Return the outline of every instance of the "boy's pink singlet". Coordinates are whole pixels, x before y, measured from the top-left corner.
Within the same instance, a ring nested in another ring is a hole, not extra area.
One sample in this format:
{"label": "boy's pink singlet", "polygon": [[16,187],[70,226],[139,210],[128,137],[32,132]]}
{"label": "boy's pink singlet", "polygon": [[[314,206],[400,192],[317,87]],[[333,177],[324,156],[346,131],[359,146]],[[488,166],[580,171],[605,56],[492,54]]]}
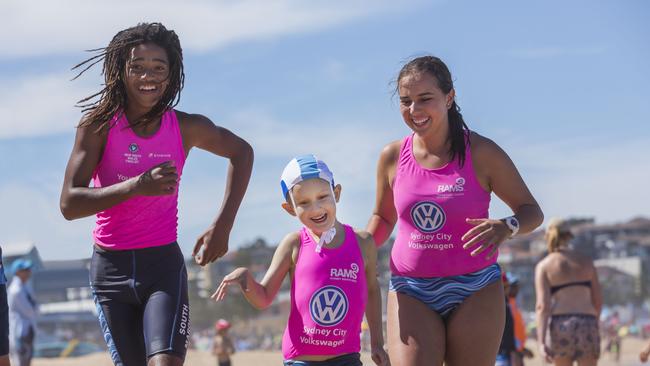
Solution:
{"label": "boy's pink singlet", "polygon": [[[102,157],[93,174],[93,187],[106,187],[136,176],[165,161],[173,161],[180,179],[185,160],[185,155],[177,117],[174,109],[170,109],[163,114],[159,130],[150,137],[140,137],[133,132],[124,114],[120,112],[113,118]],[[177,241],[177,215],[178,191],[172,195],[154,196],[137,196],[98,213],[93,238],[100,246],[116,250],[125,250],[159,246]]]}
{"label": "boy's pink singlet", "polygon": [[490,194],[481,187],[475,175],[470,147],[467,143],[465,163],[461,168],[457,159],[438,169],[428,169],[423,167],[415,160],[412,149],[413,134],[403,140],[393,185],[394,202],[398,216],[398,230],[391,255],[391,269],[393,274],[412,277],[443,277],[460,275],[476,271],[496,262],[496,255],[490,260],[485,259],[487,251],[475,257],[470,256],[471,250],[464,250],[461,237],[473,226],[465,222],[465,218],[487,218],[490,199]]}
{"label": "boy's pink singlet", "polygon": [[282,348],[284,359],[291,359],[304,355],[336,355],[360,352],[360,332],[367,299],[367,287],[363,257],[354,230],[345,224],[345,239],[342,245],[334,249],[323,247],[320,253],[315,252],[316,244],[306,228],[301,230],[301,245],[291,286],[291,307],[289,319],[283,338]]}

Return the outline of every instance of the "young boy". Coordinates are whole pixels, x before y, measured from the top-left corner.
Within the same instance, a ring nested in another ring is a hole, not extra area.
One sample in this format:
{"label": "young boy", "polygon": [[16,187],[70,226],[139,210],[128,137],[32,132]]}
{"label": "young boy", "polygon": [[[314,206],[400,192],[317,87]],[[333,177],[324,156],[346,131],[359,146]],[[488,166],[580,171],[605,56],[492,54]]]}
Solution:
{"label": "young boy", "polygon": [[326,164],[312,155],[304,155],[291,160],[282,173],[281,186],[285,201],[282,206],[287,213],[298,218],[304,226],[300,231],[288,234],[281,242],[275,252],[270,266],[261,283],[257,282],[246,268],[238,268],[226,276],[212,297],[218,301],[224,298],[229,285],[238,284],[247,300],[258,309],[264,309],[272,303],[286,275],[291,275],[291,309],[282,344],[284,365],[360,366],[360,332],[364,310],[370,328],[372,360],[378,365],[388,365],[388,357],[383,348],[380,290],[376,276],[376,251],[374,241],[368,233],[355,230],[336,221],[336,204],[340,198],[341,186],[334,183],[333,176]]}

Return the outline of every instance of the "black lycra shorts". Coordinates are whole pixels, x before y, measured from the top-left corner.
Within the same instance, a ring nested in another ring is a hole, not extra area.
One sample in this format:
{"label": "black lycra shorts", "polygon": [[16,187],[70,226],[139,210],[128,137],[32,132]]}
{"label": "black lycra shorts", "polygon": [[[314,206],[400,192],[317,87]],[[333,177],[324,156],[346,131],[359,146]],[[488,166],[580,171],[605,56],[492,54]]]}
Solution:
{"label": "black lycra shorts", "polygon": [[177,243],[167,245],[135,250],[110,251],[95,247],[90,268],[90,281],[98,312],[100,325],[112,359],[115,365],[120,366],[144,365],[151,356],[161,353],[168,353],[184,359],[188,344],[190,332],[189,310],[187,286],[187,274],[182,253]]}

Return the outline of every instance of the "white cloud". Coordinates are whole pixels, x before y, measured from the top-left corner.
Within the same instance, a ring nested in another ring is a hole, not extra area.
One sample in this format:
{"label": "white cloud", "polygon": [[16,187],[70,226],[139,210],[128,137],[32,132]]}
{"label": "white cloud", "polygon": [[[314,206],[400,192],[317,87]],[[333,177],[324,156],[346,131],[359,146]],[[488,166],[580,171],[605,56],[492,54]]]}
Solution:
{"label": "white cloud", "polygon": [[184,1],[164,0],[132,1],[128,0],[102,1],[72,0],[28,2],[17,0],[4,1],[1,20],[4,29],[19,30],[18,37],[15,31],[0,32],[0,58],[10,58],[58,53],[72,52],[104,46],[117,31],[144,21],[159,21],[178,33],[185,50],[204,51],[219,48],[242,40],[268,39],[283,35],[314,31],[378,14],[393,12],[398,9],[409,9],[413,1],[406,2],[350,0],[318,1],[283,0],[277,1],[257,0],[221,1],[195,0]]}
{"label": "white cloud", "polygon": [[74,102],[85,96],[92,94],[93,90],[89,85],[88,81],[80,81],[70,82],[70,75],[58,74],[50,74],[19,79],[0,80],[0,84],[4,86],[0,90],[0,115],[6,116],[0,126],[0,139],[18,137],[30,137],[70,131],[75,127],[81,115],[79,109],[74,107]]}

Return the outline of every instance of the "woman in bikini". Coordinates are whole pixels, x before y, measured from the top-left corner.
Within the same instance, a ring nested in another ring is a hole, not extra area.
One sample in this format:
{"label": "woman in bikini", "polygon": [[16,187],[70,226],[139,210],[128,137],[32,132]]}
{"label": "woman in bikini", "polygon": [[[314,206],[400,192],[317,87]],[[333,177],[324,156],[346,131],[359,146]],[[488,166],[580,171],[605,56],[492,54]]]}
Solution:
{"label": "woman in bikini", "polygon": [[573,365],[574,360],[580,366],[596,365],[600,354],[600,341],[598,321],[602,305],[601,291],[596,270],[592,260],[570,249],[569,243],[573,235],[566,221],[557,218],[551,220],[546,231],[546,240],[549,254],[537,264],[535,272],[535,283],[537,302],[536,308],[537,316],[537,336],[541,356],[556,366]]}

